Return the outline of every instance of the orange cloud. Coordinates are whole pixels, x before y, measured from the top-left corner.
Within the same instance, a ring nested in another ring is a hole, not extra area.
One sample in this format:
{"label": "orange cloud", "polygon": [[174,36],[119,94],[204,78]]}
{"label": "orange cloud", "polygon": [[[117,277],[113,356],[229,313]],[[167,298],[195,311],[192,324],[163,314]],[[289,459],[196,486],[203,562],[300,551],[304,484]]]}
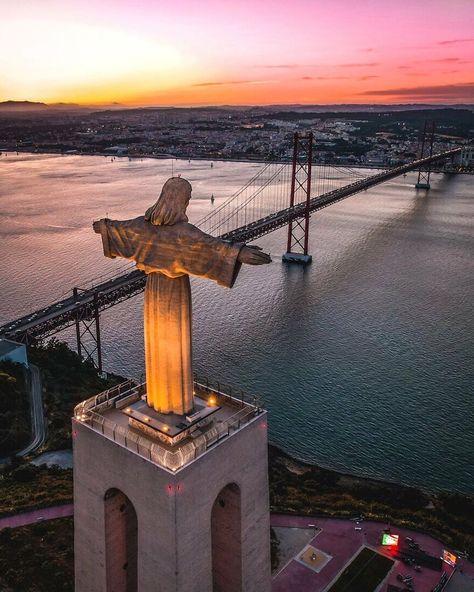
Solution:
{"label": "orange cloud", "polygon": [[256,81],[243,80],[239,80],[237,81],[214,81],[198,83],[191,85],[194,87],[201,87],[216,86],[229,85],[248,84]]}

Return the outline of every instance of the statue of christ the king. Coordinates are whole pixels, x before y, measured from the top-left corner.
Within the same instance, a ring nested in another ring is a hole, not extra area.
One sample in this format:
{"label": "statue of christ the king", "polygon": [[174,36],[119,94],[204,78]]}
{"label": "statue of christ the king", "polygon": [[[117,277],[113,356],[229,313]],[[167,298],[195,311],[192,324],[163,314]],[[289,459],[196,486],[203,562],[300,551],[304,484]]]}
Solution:
{"label": "statue of christ the king", "polygon": [[185,212],[191,196],[192,187],[188,181],[179,177],[172,177],[164,185],[157,203],[148,209],[144,215],[131,220],[119,221],[102,219],[93,223],[94,232],[101,234],[104,255],[111,258],[120,257],[135,261],[138,268],[147,274],[144,305],[144,328],[147,392],[147,405],[162,413],[188,414],[193,408],[193,387],[191,330],[192,314],[189,275],[215,280],[220,285],[231,288],[235,281],[242,263],[257,265],[271,263],[271,257],[256,247],[248,247],[241,243],[232,243],[207,235],[189,222]]}

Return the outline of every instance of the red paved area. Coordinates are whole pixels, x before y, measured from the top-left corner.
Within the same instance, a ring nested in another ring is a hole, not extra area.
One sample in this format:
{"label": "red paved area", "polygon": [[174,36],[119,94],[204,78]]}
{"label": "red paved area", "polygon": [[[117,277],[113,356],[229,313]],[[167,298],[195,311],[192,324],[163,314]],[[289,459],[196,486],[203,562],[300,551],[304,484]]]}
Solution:
{"label": "red paved area", "polygon": [[272,592],[303,592],[308,591],[315,592],[324,590],[333,579],[337,576],[349,559],[353,557],[363,545],[362,536],[354,536],[354,523],[342,520],[332,520],[330,526],[323,520],[318,520],[300,517],[272,516],[271,520],[272,526],[279,526],[308,527],[308,524],[315,524],[322,529],[311,542],[313,546],[332,556],[332,558],[320,572],[316,573],[299,563],[293,560],[275,578],[272,585]]}
{"label": "red paved area", "polygon": [[56,506],[27,512],[4,518],[0,518],[0,529],[9,527],[13,528],[39,522],[42,520],[48,520],[62,517],[73,516],[73,504],[65,504],[67,505]]}
{"label": "red paved area", "polygon": [[[308,524],[314,524],[322,530],[311,540],[311,545],[334,557],[319,573],[315,573],[293,559],[273,580],[272,592],[324,592],[337,577],[342,570],[364,545],[394,559],[390,549],[379,544],[381,531],[388,526],[380,523],[362,521],[359,525],[347,520],[271,515],[271,526],[308,528]],[[385,592],[389,583],[402,587],[395,577],[399,573],[412,576],[415,592],[430,592],[441,576],[441,572],[422,567],[421,573],[417,573],[414,569],[397,560],[394,567],[380,589],[380,592]],[[443,544],[426,535],[405,529],[392,527],[392,532],[400,535],[401,546],[403,549],[405,536],[415,540],[426,553],[438,557],[442,555]],[[474,564],[460,559],[459,565],[467,575],[474,577]],[[443,569],[451,574],[452,568],[443,563]],[[355,531],[356,526],[362,527],[362,531]]]}

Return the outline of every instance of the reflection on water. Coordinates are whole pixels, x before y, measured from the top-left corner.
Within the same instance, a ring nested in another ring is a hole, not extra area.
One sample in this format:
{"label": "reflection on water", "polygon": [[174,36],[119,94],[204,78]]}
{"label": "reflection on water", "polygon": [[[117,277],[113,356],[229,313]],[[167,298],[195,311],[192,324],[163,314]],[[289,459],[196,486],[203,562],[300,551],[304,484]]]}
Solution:
{"label": "reflection on water", "polygon": [[[472,344],[472,300],[469,289],[472,284],[472,177],[434,175],[431,192],[413,190],[414,173],[360,194],[312,216],[310,246],[314,264],[306,268],[283,265],[280,260],[286,243],[283,229],[257,241],[275,258],[271,266],[243,269],[233,290],[226,290],[207,281],[193,280],[195,370],[264,396],[270,413],[270,439],[298,457],[334,468],[431,487],[474,492],[473,466],[474,442],[470,348]],[[98,157],[14,156],[0,157],[0,236],[3,255],[0,259],[0,323],[52,301],[64,291],[109,271],[123,268],[124,262],[104,259],[99,241],[90,226],[92,220],[105,216],[123,218],[139,215],[156,197],[161,184],[171,173],[172,161],[109,159]],[[104,312],[102,319],[106,367],[138,377],[143,373],[142,295]],[[189,213],[194,222],[226,199],[258,170],[258,164],[204,162],[173,161],[174,171],[191,180],[194,191]],[[62,334],[73,342],[72,331]]]}

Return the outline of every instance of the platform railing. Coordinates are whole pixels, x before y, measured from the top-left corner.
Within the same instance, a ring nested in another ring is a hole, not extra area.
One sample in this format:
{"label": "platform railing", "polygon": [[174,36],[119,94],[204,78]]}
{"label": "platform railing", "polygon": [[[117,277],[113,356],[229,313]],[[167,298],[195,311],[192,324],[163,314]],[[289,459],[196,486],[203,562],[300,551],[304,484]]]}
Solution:
{"label": "platform railing", "polygon": [[89,426],[106,437],[162,467],[175,472],[194,460],[222,439],[228,437],[263,412],[261,400],[257,396],[249,395],[240,390],[236,390],[217,382],[211,383],[207,378],[195,377],[194,387],[195,393],[204,398],[213,397],[218,405],[225,405],[236,409],[235,413],[226,419],[207,428],[197,430],[173,449],[158,440],[154,440],[127,426],[122,426],[102,415],[106,410],[114,407],[121,408],[139,399],[146,391],[146,384],[139,384],[132,380],[129,380],[90,398],[77,405],[74,410],[74,419]]}
{"label": "platform railing", "polygon": [[194,373],[194,385],[201,391],[207,392],[218,397],[222,396],[226,403],[232,403],[241,407],[245,405],[251,405],[259,409],[263,407],[263,399],[259,396],[247,393],[241,389],[237,389],[227,384],[217,381],[211,381],[206,377]]}

